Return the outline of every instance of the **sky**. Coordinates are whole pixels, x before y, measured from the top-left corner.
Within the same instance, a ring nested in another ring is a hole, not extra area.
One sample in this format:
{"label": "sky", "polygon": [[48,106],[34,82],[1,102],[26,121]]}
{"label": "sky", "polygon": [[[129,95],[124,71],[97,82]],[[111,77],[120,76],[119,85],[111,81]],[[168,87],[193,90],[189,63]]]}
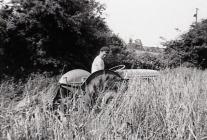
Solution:
{"label": "sky", "polygon": [[[107,24],[114,33],[119,35],[126,43],[129,41],[129,38],[136,39],[141,39],[144,46],[148,46],[161,47],[161,44],[164,40],[160,38],[160,36],[165,38],[167,40],[177,39],[176,38],[183,33],[187,32],[190,26],[196,20],[193,16],[196,12],[196,8],[198,8],[198,21],[201,21],[201,19],[207,19],[207,0],[97,0],[104,4],[106,8],[104,16]],[[180,30],[176,30],[177,27]]]}

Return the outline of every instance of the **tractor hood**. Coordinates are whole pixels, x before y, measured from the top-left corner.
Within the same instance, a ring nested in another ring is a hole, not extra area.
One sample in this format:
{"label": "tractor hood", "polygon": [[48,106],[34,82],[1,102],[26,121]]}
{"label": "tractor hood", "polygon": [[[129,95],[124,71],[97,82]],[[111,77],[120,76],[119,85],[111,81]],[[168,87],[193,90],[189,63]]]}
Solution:
{"label": "tractor hood", "polygon": [[158,77],[160,75],[159,71],[148,69],[125,69],[124,70],[120,70],[116,71],[118,73],[125,79],[142,78]]}

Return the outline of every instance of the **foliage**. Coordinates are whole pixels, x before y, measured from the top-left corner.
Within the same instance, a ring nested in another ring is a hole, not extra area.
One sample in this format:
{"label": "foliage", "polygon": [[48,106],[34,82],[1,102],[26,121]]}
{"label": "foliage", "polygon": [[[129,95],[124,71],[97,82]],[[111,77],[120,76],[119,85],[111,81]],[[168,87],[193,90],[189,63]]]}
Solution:
{"label": "foliage", "polygon": [[140,54],[136,57],[136,64],[137,68],[148,69],[153,69],[158,70],[163,69],[165,68],[165,64],[164,59],[162,55],[163,54],[159,54],[159,55],[148,52],[144,52],[146,53]]}
{"label": "foliage", "polygon": [[165,51],[166,59],[168,59],[168,65],[171,67],[175,67],[183,64],[188,66],[192,66],[205,69],[206,67],[207,69],[207,54],[206,56],[207,50],[207,19],[206,19],[196,24],[191,26],[190,30],[186,33],[182,35],[176,40],[169,41],[164,44],[166,47]]}
{"label": "foliage", "polygon": [[[124,42],[119,36],[111,32],[102,17],[104,6],[94,0],[82,0],[84,1],[73,0],[13,0],[12,5],[3,7],[0,12],[0,55],[0,71],[1,75],[6,74],[12,76],[19,76],[16,78],[20,78],[34,72],[39,73],[46,71],[51,72],[51,74],[56,74],[63,73],[69,70],[79,68],[90,71],[92,61],[99,51],[100,47],[107,45],[111,47],[111,55],[106,60],[106,67],[109,68],[121,64],[125,64],[127,68],[140,68],[140,63],[142,66],[141,68],[157,68],[157,66],[149,66],[149,64],[144,64],[135,58],[136,54]],[[148,61],[152,59],[146,60],[150,57],[139,57],[138,59],[142,59]],[[135,43],[139,43],[139,40],[135,41]]]}
{"label": "foliage", "polygon": [[106,60],[106,64],[108,68],[118,65],[124,64],[125,65],[127,69],[151,69],[160,70],[165,68],[166,67],[166,63],[162,53],[155,53],[144,51],[144,53],[137,53],[137,50],[132,49],[127,46],[121,46],[123,47],[111,45],[111,52],[109,56]]}
{"label": "foliage", "polygon": [[120,46],[112,45],[109,47],[111,48],[111,52],[109,56],[106,59],[106,64],[107,68],[110,68],[114,66],[123,64],[127,67],[125,68],[132,68],[135,63],[135,61],[136,61],[134,56],[135,54],[129,49],[124,46]]}
{"label": "foliage", "polygon": [[129,48],[135,49],[138,50],[143,50],[144,49],[142,43],[140,39],[138,39],[134,40],[130,38],[128,43],[127,46]]}
{"label": "foliage", "polygon": [[0,40],[5,40],[4,44],[1,44],[4,53],[0,56],[5,60],[0,64],[5,64],[1,69],[4,73],[12,75],[16,74],[21,75],[39,71],[39,72],[48,71],[55,73],[59,73],[64,68],[67,70],[78,68],[89,70],[92,61],[99,48],[106,44],[111,35],[111,33],[104,20],[101,16],[104,9],[103,5],[93,0],[80,0],[82,1],[74,0],[13,0],[13,5],[5,7],[1,10],[1,19],[7,24],[2,24],[2,20],[0,26]]}
{"label": "foliage", "polygon": [[163,53],[164,49],[165,48],[153,47],[144,47],[144,50],[150,52],[159,53]]}

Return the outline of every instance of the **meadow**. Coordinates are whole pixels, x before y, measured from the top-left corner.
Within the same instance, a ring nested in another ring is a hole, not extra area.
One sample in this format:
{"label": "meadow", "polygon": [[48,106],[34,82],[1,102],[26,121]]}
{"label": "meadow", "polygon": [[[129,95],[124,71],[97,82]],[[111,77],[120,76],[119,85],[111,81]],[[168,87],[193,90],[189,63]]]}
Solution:
{"label": "meadow", "polygon": [[[189,68],[178,68],[174,69],[168,69],[161,71],[161,76],[153,80],[149,81],[137,79],[131,79],[127,90],[123,91],[121,86],[117,93],[113,92],[105,92],[98,103],[100,110],[97,114],[95,111],[85,111],[83,105],[79,102],[77,102],[79,110],[74,110],[69,107],[66,114],[63,116],[59,109],[55,111],[50,109],[51,104],[50,95],[57,90],[57,81],[58,77],[49,78],[43,75],[33,75],[25,84],[19,83],[15,83],[11,80],[3,81],[0,85],[0,140],[7,140],[93,140],[152,140],[160,139],[167,140],[203,140],[207,139],[207,71]],[[110,102],[105,101],[110,98]]]}

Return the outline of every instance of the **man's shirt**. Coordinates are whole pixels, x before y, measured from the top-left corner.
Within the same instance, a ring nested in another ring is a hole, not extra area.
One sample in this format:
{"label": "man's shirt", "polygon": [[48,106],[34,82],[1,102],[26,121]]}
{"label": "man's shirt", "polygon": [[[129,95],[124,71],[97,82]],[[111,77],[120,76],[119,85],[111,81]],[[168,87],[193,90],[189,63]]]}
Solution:
{"label": "man's shirt", "polygon": [[94,60],[92,64],[91,74],[92,73],[93,73],[100,70],[104,70],[104,62],[102,58],[98,55]]}

